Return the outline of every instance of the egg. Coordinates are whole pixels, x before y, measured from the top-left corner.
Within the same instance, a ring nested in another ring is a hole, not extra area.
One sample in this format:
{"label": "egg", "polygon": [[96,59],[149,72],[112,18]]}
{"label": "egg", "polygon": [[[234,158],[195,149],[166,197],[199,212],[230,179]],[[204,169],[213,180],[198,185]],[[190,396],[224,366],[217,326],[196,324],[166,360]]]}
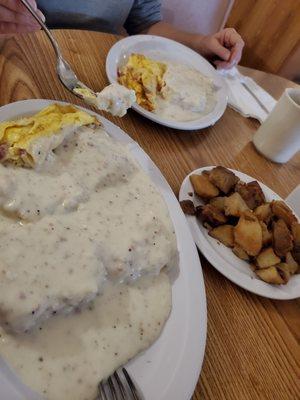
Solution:
{"label": "egg", "polygon": [[157,105],[155,103],[157,94],[165,84],[163,77],[167,68],[166,64],[153,60],[141,54],[131,54],[125,66],[121,67],[118,71],[119,75],[118,79],[119,83],[135,91],[136,95],[137,103],[149,111],[153,111]]}
{"label": "egg", "polygon": [[33,167],[37,164],[42,163],[46,158],[49,152],[61,144],[66,136],[79,127],[91,124],[99,125],[98,120],[93,116],[73,106],[69,105],[52,104],[39,112],[31,116],[12,121],[8,121],[0,123],[0,162],[11,162],[19,166]]}
{"label": "egg", "polygon": [[73,92],[79,95],[83,98],[85,99],[89,99],[93,100],[96,99],[96,95],[88,88],[81,87],[77,87],[73,89]]}

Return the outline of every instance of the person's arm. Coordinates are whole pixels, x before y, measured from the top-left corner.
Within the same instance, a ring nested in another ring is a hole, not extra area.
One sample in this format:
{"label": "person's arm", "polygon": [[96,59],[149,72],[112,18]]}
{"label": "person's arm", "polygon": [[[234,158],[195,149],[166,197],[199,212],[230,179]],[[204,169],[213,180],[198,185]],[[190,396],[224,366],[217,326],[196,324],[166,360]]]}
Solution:
{"label": "person's arm", "polygon": [[219,60],[214,60],[214,64],[220,68],[230,68],[235,65],[240,61],[244,44],[244,42],[240,35],[232,28],[226,28],[212,35],[208,35],[194,34],[182,31],[167,23],[162,21],[160,21],[152,25],[146,30],[140,33],[152,34],[169,38],[179,42],[195,50],[205,57],[209,59],[219,58]]}
{"label": "person's arm", "polygon": [[[24,6],[19,0],[0,0],[0,36],[5,35],[35,31],[40,29],[40,26]],[[28,0],[30,4],[38,13],[41,18],[44,19],[43,14],[37,9],[37,5],[35,0]]]}

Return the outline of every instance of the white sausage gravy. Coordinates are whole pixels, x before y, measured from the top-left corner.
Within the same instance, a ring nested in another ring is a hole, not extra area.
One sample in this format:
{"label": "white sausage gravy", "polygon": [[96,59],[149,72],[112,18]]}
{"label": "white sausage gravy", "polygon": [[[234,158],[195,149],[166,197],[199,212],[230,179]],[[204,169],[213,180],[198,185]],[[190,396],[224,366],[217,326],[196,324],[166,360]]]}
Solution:
{"label": "white sausage gravy", "polygon": [[45,161],[33,169],[0,165],[0,354],[20,376],[23,382],[49,400],[92,400],[95,396],[98,382],[151,344],[158,337],[171,310],[171,287],[168,271],[178,265],[178,255],[175,234],[165,203],[149,178],[135,161],[127,148],[109,137],[102,128],[84,127],[67,134],[63,142],[46,157]]}

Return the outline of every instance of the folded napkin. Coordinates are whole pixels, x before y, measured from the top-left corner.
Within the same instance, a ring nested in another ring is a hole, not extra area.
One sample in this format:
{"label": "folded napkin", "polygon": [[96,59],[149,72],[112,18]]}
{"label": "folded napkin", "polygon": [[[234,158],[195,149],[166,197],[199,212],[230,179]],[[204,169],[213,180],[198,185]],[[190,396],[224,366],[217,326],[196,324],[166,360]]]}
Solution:
{"label": "folded napkin", "polygon": [[[256,83],[253,79],[241,74],[235,66],[229,70],[218,70],[218,72],[224,79],[228,89],[228,105],[245,117],[252,117],[256,119],[261,123],[266,119],[268,115],[272,110],[276,103],[276,100]],[[248,91],[250,90],[254,95],[254,96]]]}

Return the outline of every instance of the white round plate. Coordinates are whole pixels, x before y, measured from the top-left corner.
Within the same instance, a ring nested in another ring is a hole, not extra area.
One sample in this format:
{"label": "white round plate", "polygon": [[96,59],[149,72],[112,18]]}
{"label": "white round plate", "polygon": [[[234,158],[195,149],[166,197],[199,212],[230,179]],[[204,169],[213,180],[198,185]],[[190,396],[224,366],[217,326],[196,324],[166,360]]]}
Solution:
{"label": "white round plate", "polygon": [[[192,235],[197,246],[210,263],[222,274],[230,280],[241,287],[253,293],[269,298],[282,300],[293,299],[300,297],[300,274],[294,275],[286,285],[272,285],[264,282],[257,277],[251,269],[248,263],[240,259],[228,248],[213,238],[208,235],[208,231],[204,228],[201,222],[194,216],[186,215],[191,231]],[[195,205],[203,204],[199,198],[189,196],[189,193],[194,191],[188,177],[192,174],[199,174],[205,170],[210,170],[215,166],[209,166],[194,170],[185,178],[181,186],[179,197],[180,201],[188,199],[193,200]],[[276,200],[282,200],[278,195],[265,185],[258,181],[265,195],[267,201]],[[231,169],[241,180],[247,183],[256,179],[241,172]]]}
{"label": "white round plate", "polygon": [[[164,198],[170,213],[175,228],[180,256],[180,270],[179,275],[172,288],[173,300],[172,312],[159,339],[146,351],[135,358],[128,365],[128,369],[138,384],[147,400],[190,400],[199,376],[205,351],[207,318],[206,311],[206,297],[201,266],[196,247],[178,202],[167,182],[159,170],[145,152],[126,134],[118,127],[99,115],[88,110],[83,109],[91,114],[95,115],[103,124],[107,132],[113,137],[128,146],[132,154],[151,179]],[[44,107],[55,102],[48,100],[26,100],[7,105],[0,108],[0,121],[32,114]],[[24,400],[24,389],[17,378],[7,371],[7,365],[0,358],[0,398],[7,400]],[[33,394],[25,398],[36,399]]]}
{"label": "white round plate", "polygon": [[226,108],[227,102],[227,90],[222,78],[208,61],[196,52],[185,46],[172,40],[161,37],[150,35],[138,35],[127,37],[117,42],[110,50],[107,56],[106,63],[106,72],[110,83],[117,82],[117,71],[119,67],[125,64],[129,56],[133,53],[140,53],[159,61],[171,61],[188,65],[196,69],[207,76],[213,79],[216,89],[217,102],[212,112],[195,120],[191,121],[181,122],[163,118],[156,114],[148,111],[136,104],[133,105],[133,109],[147,118],[158,123],[172,128],[184,130],[192,130],[205,128],[212,125],[221,118]]}

